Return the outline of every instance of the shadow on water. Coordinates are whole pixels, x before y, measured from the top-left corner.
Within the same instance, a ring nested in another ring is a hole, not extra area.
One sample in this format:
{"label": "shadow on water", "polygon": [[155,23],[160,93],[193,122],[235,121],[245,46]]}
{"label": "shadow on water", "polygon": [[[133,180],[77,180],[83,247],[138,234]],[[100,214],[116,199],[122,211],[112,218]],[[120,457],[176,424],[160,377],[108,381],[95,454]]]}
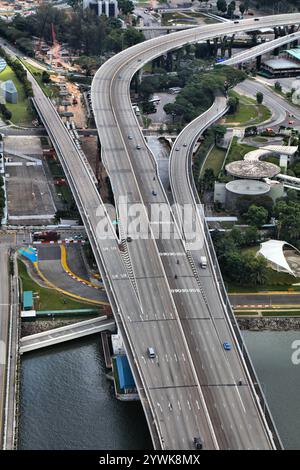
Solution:
{"label": "shadow on water", "polygon": [[132,402],[126,403],[115,400],[113,383],[106,378],[106,370],[99,336],[94,336],[50,348],[26,354],[22,357],[21,388],[21,403],[19,445],[19,449],[121,449],[152,449],[152,444],[147,425],[140,402]]}
{"label": "shadow on water", "polygon": [[[113,385],[105,376],[106,371],[99,336],[94,336],[35,352],[25,354],[22,358],[20,431],[19,448],[24,449],[138,449],[151,449],[152,445],[142,408],[139,402],[124,403],[115,399]],[[272,413],[285,448],[292,449],[300,449],[300,410],[299,404],[300,381],[300,365],[294,365],[291,360],[292,350],[292,341],[300,339],[300,331],[279,332],[264,331],[262,332],[243,332],[250,353],[267,398]]]}

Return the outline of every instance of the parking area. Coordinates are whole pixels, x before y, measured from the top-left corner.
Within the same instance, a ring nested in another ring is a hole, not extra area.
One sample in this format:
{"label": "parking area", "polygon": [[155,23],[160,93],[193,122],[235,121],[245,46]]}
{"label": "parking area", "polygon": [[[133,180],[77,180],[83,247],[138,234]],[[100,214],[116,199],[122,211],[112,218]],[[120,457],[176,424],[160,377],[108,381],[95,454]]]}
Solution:
{"label": "parking area", "polygon": [[8,219],[9,223],[17,225],[38,224],[50,223],[55,214],[56,209],[49,186],[45,173],[42,160],[42,150],[39,137],[25,136],[6,136],[4,143],[4,153],[6,160],[5,166],[8,212]]}

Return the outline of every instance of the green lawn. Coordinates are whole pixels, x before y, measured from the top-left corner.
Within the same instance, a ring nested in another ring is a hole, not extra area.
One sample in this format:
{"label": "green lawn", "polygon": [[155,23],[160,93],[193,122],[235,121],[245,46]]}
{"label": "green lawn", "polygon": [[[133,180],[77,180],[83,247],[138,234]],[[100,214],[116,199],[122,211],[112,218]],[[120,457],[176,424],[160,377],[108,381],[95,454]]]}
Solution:
{"label": "green lawn", "polygon": [[225,156],[226,152],[225,150],[218,147],[214,146],[212,150],[209,154],[203,166],[202,165],[201,176],[205,171],[205,170],[209,168],[213,169],[214,173],[216,177],[218,176],[221,170],[222,166]]}
{"label": "green lawn", "polygon": [[67,184],[65,185],[59,185],[61,186],[55,185],[56,191],[59,196],[62,200],[63,202],[69,206],[74,202],[73,196],[71,190]]}
{"label": "green lawn", "polygon": [[46,96],[50,97],[54,97],[58,95],[58,87],[56,86],[52,83],[51,82],[47,84],[42,81],[42,72],[43,72],[40,68],[36,67],[30,63],[29,64],[26,60],[22,59],[22,63],[24,64],[27,69],[34,77],[45,94]]}
{"label": "green lawn", "polygon": [[256,100],[236,93],[237,92],[230,92],[230,96],[234,96],[239,98],[239,105],[236,113],[232,114],[226,116],[225,121],[225,125],[239,126],[242,125],[249,126],[258,124],[265,121],[271,117],[271,113],[269,109],[265,106],[263,104],[259,105],[256,102]]}
{"label": "green lawn", "polygon": [[262,143],[263,142],[268,142],[268,139],[264,137],[258,136],[254,137],[252,137],[252,140],[256,142]]}
{"label": "green lawn", "polygon": [[56,178],[65,178],[65,176],[62,168],[59,162],[55,161],[54,161],[49,158],[47,161],[48,165],[53,177]]}
{"label": "green lawn", "polygon": [[245,308],[245,311],[239,310],[240,311],[236,311],[233,313],[237,316],[258,316],[259,313],[261,313],[263,317],[285,317],[296,316],[300,316],[300,311],[298,310],[293,311],[283,310],[279,310],[265,311],[262,309],[260,309],[256,311],[252,310],[253,311],[247,311]]}
{"label": "green lawn", "polygon": [[230,163],[234,161],[242,160],[245,154],[253,150],[256,150],[256,147],[245,144],[242,144],[238,143],[238,139],[235,135],[232,140],[231,146],[227,157],[226,164]]}
{"label": "green lawn", "polygon": [[18,265],[19,277],[21,278],[23,290],[29,290],[39,294],[39,305],[35,305],[38,310],[46,310],[53,309],[57,310],[66,309],[77,309],[86,308],[91,304],[76,301],[60,293],[54,289],[50,289],[39,286],[36,282],[31,279],[27,272],[25,264],[20,260],[18,260]]}
{"label": "green lawn", "polygon": [[5,69],[0,73],[0,80],[3,82],[8,80],[12,80],[17,89],[18,93],[18,101],[16,104],[6,103],[7,108],[12,112],[12,116],[11,120],[14,124],[19,125],[28,126],[32,125],[32,120],[34,117],[32,110],[31,105],[28,99],[25,94],[24,89],[22,84],[17,78],[11,67],[7,65]]}
{"label": "green lawn", "polygon": [[281,317],[296,316],[300,316],[300,311],[291,311],[273,310],[275,311],[266,312],[262,311],[262,315],[265,317],[274,317],[272,316]]}

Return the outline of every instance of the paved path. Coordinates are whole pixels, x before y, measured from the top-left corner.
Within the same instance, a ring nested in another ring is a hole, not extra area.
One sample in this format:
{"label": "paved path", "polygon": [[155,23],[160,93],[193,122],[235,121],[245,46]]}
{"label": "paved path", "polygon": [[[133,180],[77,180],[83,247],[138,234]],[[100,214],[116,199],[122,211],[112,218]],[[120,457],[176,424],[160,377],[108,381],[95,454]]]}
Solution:
{"label": "paved path", "polygon": [[82,283],[70,276],[63,268],[61,262],[61,251],[59,245],[42,245],[38,247],[38,265],[40,271],[50,283],[59,288],[72,294],[87,300],[103,302],[107,302],[107,297],[105,292]]}

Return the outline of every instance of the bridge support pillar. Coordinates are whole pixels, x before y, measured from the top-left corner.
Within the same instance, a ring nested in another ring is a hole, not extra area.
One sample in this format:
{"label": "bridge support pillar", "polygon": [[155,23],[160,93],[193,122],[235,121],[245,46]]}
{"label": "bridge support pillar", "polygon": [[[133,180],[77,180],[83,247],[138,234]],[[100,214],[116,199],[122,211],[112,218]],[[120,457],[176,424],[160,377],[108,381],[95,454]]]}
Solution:
{"label": "bridge support pillar", "polygon": [[228,45],[228,57],[231,58],[232,56],[232,48],[235,37],[235,34],[233,34],[230,38]]}
{"label": "bridge support pillar", "polygon": [[262,55],[256,57],[256,66],[257,70],[259,70],[261,66],[261,56]]}

